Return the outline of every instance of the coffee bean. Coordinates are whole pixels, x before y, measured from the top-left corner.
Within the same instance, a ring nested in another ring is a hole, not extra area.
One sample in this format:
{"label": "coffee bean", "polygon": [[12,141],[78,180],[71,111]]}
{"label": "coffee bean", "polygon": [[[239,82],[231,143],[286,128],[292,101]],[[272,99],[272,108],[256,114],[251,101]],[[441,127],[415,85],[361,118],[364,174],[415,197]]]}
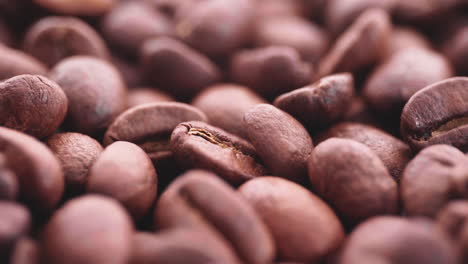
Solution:
{"label": "coffee bean", "polygon": [[418,91],[433,83],[449,78],[453,75],[452,68],[448,60],[439,53],[423,48],[407,48],[391,56],[375,69],[367,81],[363,94],[372,107],[382,114],[400,116],[401,111],[407,101]]}
{"label": "coffee bean", "polygon": [[59,160],[64,173],[67,192],[74,194],[79,194],[83,192],[87,181],[88,181],[89,172],[91,167],[101,153],[103,149],[101,145],[97,141],[90,137],[79,133],[58,133],[48,138],[46,143]]}
{"label": "coffee bean", "polygon": [[273,98],[282,93],[287,92],[305,85],[312,79],[312,69],[310,65],[302,61],[297,51],[292,48],[283,46],[272,46],[268,47],[241,51],[234,55],[230,67],[230,74],[232,79],[236,82],[247,86],[266,98]]}
{"label": "coffee bean", "polygon": [[319,69],[319,76],[324,76],[340,72],[355,72],[363,69],[381,60],[386,54],[388,40],[391,34],[391,26],[389,15],[381,9],[369,9],[361,14],[347,30],[343,34],[339,36],[330,50],[323,58],[320,62]]}
{"label": "coffee bean", "polygon": [[400,18],[400,20],[430,24],[438,19],[444,15],[452,9],[463,4],[463,0],[446,0],[448,1],[432,0],[428,1],[424,0],[415,0],[410,2],[406,1],[398,1],[394,12],[396,17]]}
{"label": "coffee bean", "polygon": [[64,206],[55,212],[45,228],[42,237],[41,246],[41,254],[46,263],[54,264],[63,263],[76,264],[80,263],[97,264],[107,263],[122,264],[128,263],[131,255],[131,251],[133,230],[131,220],[123,208],[115,200],[101,196],[93,195],[86,195],[67,202]]}
{"label": "coffee bean", "polygon": [[171,136],[171,151],[174,153],[176,160],[188,168],[199,168],[213,171],[231,184],[237,185],[255,177],[265,175],[265,169],[260,162],[254,147],[246,141],[219,128],[211,126],[203,122],[192,121],[179,124],[174,130]]}
{"label": "coffee bean", "polygon": [[[176,19],[176,33],[177,37],[208,56],[221,56],[226,55],[238,48],[242,47],[248,40],[253,22],[254,8],[252,1],[246,0],[228,0],[222,1],[212,0],[208,0],[194,3],[181,10]],[[222,26],[219,25],[222,20]]]}
{"label": "coffee bean", "polygon": [[102,14],[110,10],[119,0],[32,0],[37,4],[50,10],[57,13],[69,15],[88,16],[97,16]]}
{"label": "coffee bean", "polygon": [[24,44],[24,50],[38,59],[47,65],[51,67],[65,58],[77,55],[82,55],[91,56],[103,59],[109,59],[109,52],[103,40],[94,29],[84,22],[79,19],[71,17],[45,17],[34,24],[26,34]]}
{"label": "coffee bean", "polygon": [[163,14],[159,12],[143,1],[129,1],[125,2],[122,2],[115,8],[105,16],[102,22],[102,30],[109,43],[113,46],[128,54],[135,56],[145,40],[158,37],[173,35],[173,26],[171,20]]}
{"label": "coffee bean", "polygon": [[468,25],[463,25],[458,28],[448,39],[444,41],[443,46],[443,52],[447,57],[453,64],[458,73],[465,76],[468,72],[468,64],[466,60],[468,57],[468,51],[466,43],[468,42]]}
{"label": "coffee bean", "polygon": [[389,56],[402,50],[410,48],[422,48],[429,49],[431,48],[431,44],[427,38],[422,34],[415,30],[409,27],[394,27],[393,31],[391,34],[388,45],[388,54]]}
{"label": "coffee bean", "polygon": [[154,234],[140,232],[135,234],[133,240],[133,252],[130,264],[146,264],[159,263],[186,264],[188,260],[192,264],[205,264],[212,263],[235,264],[239,264],[240,260],[235,255],[230,248],[201,231],[188,229],[172,229],[174,230],[165,231]]}
{"label": "coffee bean", "polygon": [[207,86],[219,80],[220,74],[216,66],[206,57],[195,50],[176,40],[165,38],[157,38],[145,42],[141,49],[141,62],[143,70],[150,81],[156,86],[168,91],[173,95],[182,98],[190,98]]}
{"label": "coffee bean", "polygon": [[276,177],[261,177],[249,181],[242,185],[238,190],[240,194],[246,198],[263,220],[268,227],[275,241],[278,253],[278,259],[285,261],[302,261],[307,262],[319,260],[332,252],[338,248],[344,238],[343,227],[334,213],[328,206],[328,205],[306,189],[292,182]]}
{"label": "coffee bean", "polygon": [[0,43],[0,56],[3,58],[0,61],[0,80],[4,80],[24,74],[32,74],[45,75],[48,70],[46,66],[33,57],[16,49],[12,49]]}
{"label": "coffee bean", "polygon": [[203,91],[193,100],[192,105],[193,105],[203,111],[207,116],[211,124],[243,138],[247,138],[247,135],[242,126],[238,125],[242,123],[244,114],[252,107],[258,104],[265,103],[267,102],[265,100],[244,86],[232,84],[219,84],[208,87]]}
{"label": "coffee bean", "polygon": [[212,232],[214,236],[223,238],[230,242],[241,258],[247,263],[270,263],[274,256],[274,248],[273,241],[268,231],[255,212],[234,190],[215,175],[206,171],[194,170],[186,173],[175,180],[161,197],[158,203],[155,213],[156,224],[158,228],[179,228],[184,227],[200,229],[206,229],[208,233]]}
{"label": "coffee bean", "polygon": [[18,240],[14,249],[12,252],[10,260],[10,264],[40,264],[40,255],[39,244],[35,241],[31,239],[27,238],[22,238]]}
{"label": "coffee bean", "polygon": [[9,167],[7,163],[7,159],[6,156],[2,153],[0,153],[0,200],[15,200],[17,197],[19,190],[19,185],[18,180],[15,174],[14,173]]}
{"label": "coffee bean", "polygon": [[142,87],[140,88],[136,88],[129,90],[128,95],[128,108],[132,108],[132,107],[140,105],[150,103],[163,102],[167,102],[176,101],[171,96],[162,91],[149,87]]}
{"label": "coffee bean", "polygon": [[351,102],[347,110],[343,115],[342,120],[345,122],[352,122],[371,125],[376,126],[380,126],[378,119],[375,114],[370,108],[368,104],[362,96],[354,96],[351,100]]}
{"label": "coffee bean", "polygon": [[412,154],[408,145],[389,134],[381,130],[371,126],[357,123],[350,123],[346,122],[335,125],[321,135],[319,141],[322,141],[332,137],[352,139],[365,145],[371,149],[382,161],[388,171],[398,183],[402,177],[403,171],[407,164],[412,159]]}
{"label": "coffee bean", "polygon": [[[278,46],[285,46],[293,48],[300,54],[303,60],[315,64],[325,52],[328,47],[328,37],[325,31],[315,24],[297,16],[268,16],[267,18],[261,19],[257,22],[254,38],[254,44],[259,47]],[[281,1],[285,3],[289,1]]]}
{"label": "coffee bean", "polygon": [[0,201],[0,227],[1,225],[0,234],[0,259],[5,260],[9,259],[11,253],[22,236],[26,235],[29,231],[31,223],[31,216],[29,212],[26,208],[19,204],[12,202],[4,201]]}
{"label": "coffee bean", "polygon": [[57,64],[52,70],[50,74],[52,80],[56,81],[62,88],[67,96],[69,103],[66,124],[70,130],[86,134],[93,135],[104,131],[114,118],[126,108],[126,88],[118,72],[111,64],[96,58],[81,56],[75,56],[64,60]]}
{"label": "coffee bean", "polygon": [[119,72],[124,81],[128,88],[132,88],[137,87],[143,85],[144,81],[143,75],[139,68],[136,64],[135,62],[122,58],[114,56],[111,59],[111,61],[114,66]]}
{"label": "coffee bean", "polygon": [[450,236],[452,240],[455,244],[461,260],[464,264],[468,259],[468,202],[464,200],[457,200],[449,203],[441,210],[439,212],[437,216],[437,224]]}
{"label": "coffee bean", "polygon": [[274,105],[284,111],[290,114],[298,120],[307,128],[312,130],[315,128],[322,128],[335,122],[340,119],[349,108],[354,92],[353,76],[347,72],[343,74],[338,74],[325,77],[310,85],[290,92],[282,95],[275,99]]}
{"label": "coffee bean", "polygon": [[282,177],[300,182],[306,181],[307,173],[307,159],[313,149],[313,145],[312,140],[304,127],[290,115],[271,105],[266,104],[262,104],[252,107],[244,116],[244,128],[257,152],[273,175]]}
{"label": "coffee bean", "polygon": [[378,156],[369,148],[365,145],[350,139],[332,138],[321,143],[316,147],[309,160],[309,175],[313,190],[333,207],[336,209],[337,213],[343,220],[346,225],[351,226],[355,225],[370,217],[385,214],[394,214],[398,213],[398,188],[396,183],[392,178],[385,166]]}
{"label": "coffee bean", "polygon": [[468,111],[468,78],[464,77],[454,77],[431,85],[421,90],[412,96],[403,109],[401,117],[401,132],[402,136],[410,145],[415,150],[419,150],[430,145],[439,144],[448,144],[456,147],[463,151],[468,151],[468,138],[465,127],[466,119],[465,115]]}
{"label": "coffee bean", "polygon": [[53,209],[60,199],[62,195],[64,186],[64,178],[58,161],[51,151],[43,144],[34,138],[14,130],[2,127],[0,127],[0,151],[6,159],[6,163],[9,169],[18,179],[19,185],[20,198],[30,206],[41,211],[47,211]]}
{"label": "coffee bean", "polygon": [[92,166],[90,170],[86,188],[88,192],[104,194],[114,198],[121,202],[130,212],[136,219],[142,218],[152,205],[156,197],[157,187],[157,175],[155,170],[151,161],[144,151],[133,143],[122,141],[118,141],[108,146],[97,159]]}
{"label": "coffee bean", "polygon": [[255,6],[256,17],[273,17],[294,16],[300,16],[305,11],[301,2],[304,2],[301,0],[284,1],[282,0],[254,0],[256,7]]}
{"label": "coffee bean", "polygon": [[434,145],[423,150],[409,163],[404,172],[401,184],[401,196],[405,211],[409,215],[417,215],[434,217],[438,211],[452,199],[462,198],[464,199],[468,197],[468,190],[467,186],[468,180],[468,160],[463,153],[453,147],[445,145]]}
{"label": "coffee bean", "polygon": [[370,219],[356,228],[351,234],[341,253],[340,264],[369,263],[390,263],[409,264],[416,263],[439,264],[452,264],[457,263],[456,256],[448,238],[429,221],[420,219],[407,219],[399,217],[383,216]]}

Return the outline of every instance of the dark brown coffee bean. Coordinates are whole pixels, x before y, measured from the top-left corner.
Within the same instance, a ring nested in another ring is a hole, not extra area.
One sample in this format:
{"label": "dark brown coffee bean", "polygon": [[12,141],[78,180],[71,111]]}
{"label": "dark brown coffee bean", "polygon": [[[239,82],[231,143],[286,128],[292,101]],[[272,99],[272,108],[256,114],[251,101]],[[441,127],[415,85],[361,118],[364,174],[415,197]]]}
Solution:
{"label": "dark brown coffee bean", "polygon": [[282,95],[275,99],[274,104],[275,106],[291,115],[301,122],[305,127],[311,129],[318,128],[322,128],[335,122],[341,118],[348,109],[351,103],[354,93],[354,83],[353,76],[347,72],[343,74],[339,74],[327,76],[312,84],[303,88],[297,89]]}
{"label": "dark brown coffee bean", "polygon": [[189,264],[208,264],[212,263],[235,264],[240,264],[239,259],[234,254],[230,248],[201,231],[181,228],[182,229],[174,229],[157,233],[147,233],[139,232],[134,235],[133,242],[133,252],[130,264],[147,264],[160,263],[183,264],[191,263]]}
{"label": "dark brown coffee bean", "polygon": [[156,197],[157,189],[157,174],[150,159],[143,150],[133,143],[123,141],[119,141],[108,146],[97,159],[91,168],[86,187],[88,192],[104,194],[114,198],[121,202],[130,212],[136,219],[142,218],[152,205]]}
{"label": "dark brown coffee bean", "polygon": [[[266,227],[247,202],[229,186],[215,175],[206,171],[192,170],[176,179],[163,194],[158,203],[155,213],[156,227],[161,228],[178,228],[185,227],[206,230],[207,234],[211,233],[217,237],[226,239],[246,263],[269,263],[273,260],[275,248],[271,237]],[[248,231],[244,228],[248,227]]]}
{"label": "dark brown coffee bean", "polygon": [[335,35],[341,33],[359,17],[363,13],[368,9],[374,8],[378,8],[386,11],[390,13],[396,4],[399,0],[329,0],[326,7],[325,20],[328,29]]}
{"label": "dark brown coffee bean", "polygon": [[235,82],[245,85],[267,98],[273,98],[282,93],[307,85],[312,78],[312,69],[310,65],[302,61],[297,51],[292,48],[283,46],[273,46],[269,47],[241,51],[234,55],[230,67],[230,75]]}
{"label": "dark brown coffee bean", "polygon": [[212,0],[208,0],[189,5],[177,15],[176,33],[177,37],[203,53],[212,56],[219,56],[226,55],[245,44],[249,39],[254,16],[254,6],[252,1],[246,0],[228,0],[222,1]]}
{"label": "dark brown coffee bean", "polygon": [[164,92],[151,87],[143,87],[139,88],[136,88],[129,90],[128,95],[128,108],[131,108],[140,105],[150,103],[163,102],[167,102],[176,101],[172,97]]}
{"label": "dark brown coffee bean", "polygon": [[195,50],[176,40],[165,38],[160,38],[146,41],[141,50],[141,61],[144,72],[150,81],[156,86],[168,91],[175,96],[182,98],[192,97],[205,87],[219,80],[220,74],[216,66],[206,57]]}
{"label": "dark brown coffee bean", "polygon": [[36,75],[19,75],[0,83],[0,125],[20,131],[29,134],[38,138],[43,138],[49,136],[57,129],[64,119],[67,111],[68,101],[61,87],[54,82],[44,77]]}
{"label": "dark brown coffee bean", "polygon": [[332,127],[321,135],[320,141],[334,137],[351,139],[361,143],[368,147],[380,158],[390,174],[398,183],[402,176],[403,171],[407,164],[412,159],[412,154],[408,145],[389,134],[381,130],[371,126],[357,123],[349,123],[347,122],[336,125]]}
{"label": "dark brown coffee bean", "polygon": [[453,64],[458,73],[464,75],[468,74],[468,64],[467,60],[468,56],[468,25],[460,27],[443,43],[443,52]]}
{"label": "dark brown coffee bean", "polygon": [[45,75],[48,71],[47,67],[33,57],[29,55],[18,50],[12,49],[0,43],[0,55],[2,59],[0,62],[0,80],[11,78],[23,74],[32,74]]}
{"label": "dark brown coffee bean", "polygon": [[103,150],[102,146],[94,139],[86,135],[77,133],[58,133],[47,139],[46,143],[60,161],[65,178],[66,190],[72,193],[80,193],[84,191],[84,188],[88,179],[90,169]]}
{"label": "dark brown coffee bean", "polygon": [[401,184],[401,195],[405,211],[409,215],[418,215],[434,217],[436,213],[452,199],[462,198],[464,199],[468,198],[468,160],[462,152],[450,146],[444,145],[434,145],[423,150],[409,163],[404,172]]}
{"label": "dark brown coffee bean", "polygon": [[452,68],[448,60],[439,53],[423,48],[407,48],[394,54],[386,60],[371,73],[363,92],[364,95],[371,106],[382,114],[399,116],[403,107],[410,97],[420,90],[431,84],[451,77],[453,74]]}
{"label": "dark brown coffee bean", "polygon": [[306,262],[319,260],[337,249],[344,240],[344,236],[343,227],[334,213],[328,205],[306,189],[301,186],[289,181],[275,177],[261,177],[249,181],[242,185],[238,190],[240,194],[246,198],[263,220],[268,227],[274,238],[277,247],[278,255],[278,259],[284,261],[302,261]]}
{"label": "dark brown coffee bean", "polygon": [[264,47],[271,46],[287,46],[296,49],[304,60],[315,64],[325,52],[328,47],[328,37],[325,31],[313,23],[296,16],[269,16],[269,17],[261,19],[257,23],[253,41],[256,46]]}
{"label": "dark brown coffee bean", "polygon": [[208,117],[210,125],[211,124],[243,138],[247,138],[247,135],[243,128],[240,124],[242,124],[244,114],[252,107],[258,104],[265,103],[267,102],[265,100],[244,86],[233,84],[218,84],[210,87],[201,92],[193,101],[191,104],[203,111]]}
{"label": "dark brown coffee bean", "polygon": [[84,16],[97,16],[107,12],[119,1],[117,0],[32,0],[37,4],[59,14],[71,15]]}
{"label": "dark brown coffee bean", "polygon": [[449,203],[438,213],[437,218],[437,224],[450,236],[452,240],[456,245],[457,250],[458,250],[461,262],[459,263],[466,263],[468,260],[468,202],[465,200],[459,200],[457,201],[453,201]]}
{"label": "dark brown coffee bean", "polygon": [[265,175],[265,169],[260,162],[254,147],[246,141],[219,128],[211,126],[203,122],[192,121],[179,124],[174,130],[171,136],[171,150],[174,154],[177,161],[189,168],[199,168],[213,171],[231,184],[237,185],[255,177]]}
{"label": "dark brown coffee bean", "polygon": [[127,263],[131,256],[131,252],[133,229],[131,220],[121,205],[114,200],[103,196],[93,195],[85,195],[67,202],[63,207],[56,211],[46,226],[42,235],[41,248],[45,263],[56,264],[62,263],[75,264],[87,263],[90,264],[101,264],[106,263],[123,264]]}
{"label": "dark brown coffee bean", "polygon": [[25,238],[19,239],[11,255],[10,260],[10,264],[40,264],[40,255],[39,244],[35,241],[29,238]]}
{"label": "dark brown coffee bean", "polygon": [[262,104],[254,107],[247,112],[244,116],[244,128],[257,152],[273,175],[282,177],[300,182],[303,182],[307,177],[307,160],[313,149],[313,145],[312,140],[306,130],[300,123],[287,113],[271,105],[266,104]]}
{"label": "dark brown coffee bean", "polygon": [[45,145],[34,138],[20,132],[6,128],[0,126],[0,151],[6,159],[7,168],[15,175],[19,183],[20,198],[26,202],[27,204],[35,209],[45,211],[53,209],[60,199],[62,195],[64,186],[64,179],[59,162],[50,150]]}
{"label": "dark brown coffee bean", "polygon": [[453,264],[457,263],[456,255],[447,237],[439,230],[435,226],[432,222],[421,219],[407,219],[399,217],[382,216],[369,219],[352,232],[344,248],[339,263],[344,264],[379,263],[388,263],[411,264],[415,263],[438,264]]}
{"label": "dark brown coffee bean", "polygon": [[309,175],[313,190],[333,207],[336,209],[337,213],[343,220],[345,225],[353,226],[370,217],[383,214],[394,214],[398,213],[398,186],[378,156],[369,148],[365,145],[354,140],[337,138],[331,138],[321,143],[316,147],[311,156],[308,163]]}
{"label": "dark brown coffee bean", "polygon": [[102,30],[110,45],[120,49],[130,55],[137,55],[140,48],[144,41],[152,38],[171,35],[173,34],[173,27],[172,23],[168,17],[153,8],[143,1],[129,1],[121,3],[104,17],[102,24]]}
{"label": "dark brown coffee bean", "polygon": [[[29,231],[31,223],[31,216],[29,212],[26,208],[19,204],[13,202],[1,201],[0,202],[0,260],[7,260],[11,254],[21,237],[27,234]],[[9,263],[7,262],[1,262],[4,263]]]}
{"label": "dark brown coffee bean", "polygon": [[82,55],[91,56],[103,59],[109,59],[109,53],[103,40],[94,29],[84,22],[76,18],[70,17],[45,17],[34,24],[26,34],[24,44],[24,50],[38,59],[47,65],[51,67],[65,58],[77,55]]}
{"label": "dark brown coffee bean", "polygon": [[17,197],[19,190],[19,185],[18,180],[16,176],[13,171],[9,168],[7,161],[7,157],[2,153],[0,151],[0,200],[15,200]]}
{"label": "dark brown coffee bean", "polygon": [[119,73],[111,64],[96,58],[80,56],[75,56],[62,61],[55,66],[50,74],[52,80],[56,81],[63,89],[69,100],[69,106],[67,115],[66,124],[71,130],[92,135],[103,132],[112,121],[119,114],[126,108],[126,88]]}
{"label": "dark brown coffee bean", "polygon": [[409,48],[422,48],[429,49],[431,48],[431,44],[427,38],[422,34],[415,30],[409,27],[395,27],[392,32],[389,40],[388,47],[388,54],[389,56],[402,50]]}
{"label": "dark brown coffee bean", "polygon": [[468,136],[466,122],[467,124],[468,102],[468,78],[464,77],[454,77],[431,85],[418,92],[412,96],[403,109],[401,117],[401,132],[402,136],[415,150],[419,150],[430,145],[439,144],[448,144],[456,147],[463,151],[468,151]]}
{"label": "dark brown coffee bean", "polygon": [[382,10],[378,9],[369,9],[361,14],[355,21],[337,40],[326,56],[324,56],[319,65],[319,76],[324,76],[340,72],[355,72],[371,65],[377,62],[384,57],[387,51],[388,40],[391,34],[392,25],[388,14]]}

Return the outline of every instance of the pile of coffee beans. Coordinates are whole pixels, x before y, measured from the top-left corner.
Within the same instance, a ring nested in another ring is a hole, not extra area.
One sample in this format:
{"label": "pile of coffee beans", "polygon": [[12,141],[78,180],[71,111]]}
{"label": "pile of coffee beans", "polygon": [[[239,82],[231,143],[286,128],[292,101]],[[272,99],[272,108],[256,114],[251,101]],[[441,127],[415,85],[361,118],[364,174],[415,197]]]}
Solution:
{"label": "pile of coffee beans", "polygon": [[468,0],[0,0],[0,264],[468,264],[468,47]]}

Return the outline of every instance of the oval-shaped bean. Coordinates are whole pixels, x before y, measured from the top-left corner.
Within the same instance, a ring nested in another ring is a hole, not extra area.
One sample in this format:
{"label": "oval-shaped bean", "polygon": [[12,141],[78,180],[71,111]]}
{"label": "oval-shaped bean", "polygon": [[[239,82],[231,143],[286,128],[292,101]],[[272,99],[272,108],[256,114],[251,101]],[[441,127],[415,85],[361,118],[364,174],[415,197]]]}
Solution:
{"label": "oval-shaped bean", "polygon": [[140,87],[138,88],[130,89],[128,93],[128,108],[131,108],[140,105],[150,103],[163,102],[167,102],[176,101],[171,96],[162,91],[149,87]]}
{"label": "oval-shaped bean", "polygon": [[0,80],[3,80],[24,74],[29,74],[46,75],[48,70],[46,66],[35,58],[34,57],[19,50],[13,49],[6,46],[0,44],[0,55],[2,59],[0,62]]}

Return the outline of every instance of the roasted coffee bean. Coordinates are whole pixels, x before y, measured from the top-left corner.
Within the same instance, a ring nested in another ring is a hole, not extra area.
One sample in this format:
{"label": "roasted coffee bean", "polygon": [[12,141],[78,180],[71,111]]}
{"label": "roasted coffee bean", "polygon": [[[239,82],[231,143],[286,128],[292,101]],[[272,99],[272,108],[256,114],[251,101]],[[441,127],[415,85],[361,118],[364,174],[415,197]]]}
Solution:
{"label": "roasted coffee bean", "polygon": [[93,195],[88,195],[68,201],[63,207],[56,211],[46,226],[42,235],[41,248],[41,254],[45,263],[56,264],[62,263],[75,264],[81,263],[96,264],[108,263],[121,264],[129,263],[131,252],[133,229],[130,217],[126,214],[125,209],[112,199],[101,196]]}
{"label": "roasted coffee bean", "polygon": [[24,44],[24,50],[38,59],[42,62],[51,67],[60,61],[68,57],[79,55],[91,56],[103,59],[109,59],[109,52],[103,40],[93,28],[79,19],[71,17],[45,17],[34,24],[26,34]]}
{"label": "roasted coffee bean", "polygon": [[312,67],[307,62],[302,61],[297,51],[290,47],[280,46],[272,46],[268,47],[249,50],[243,50],[234,55],[230,67],[230,74],[233,80],[238,83],[243,84],[267,98],[273,98],[282,93],[290,91],[294,89],[299,88],[309,83],[312,78]]}
{"label": "roasted coffee bean", "polygon": [[11,78],[23,74],[32,74],[45,75],[48,70],[46,66],[33,57],[16,49],[12,49],[0,43],[0,56],[3,58],[0,61],[0,80]]}
{"label": "roasted coffee bean", "polygon": [[261,163],[253,146],[246,141],[217,127],[211,126],[203,122],[192,121],[179,124],[174,130],[171,136],[170,148],[177,160],[187,168],[198,168],[212,171],[230,183],[236,185],[240,184],[252,178],[264,175],[266,171]]}
{"label": "roasted coffee bean", "polygon": [[50,74],[52,80],[56,81],[62,88],[67,96],[69,103],[66,124],[72,131],[80,132],[85,134],[94,135],[98,133],[103,132],[112,121],[116,117],[126,108],[126,88],[121,77],[115,68],[110,64],[102,60],[96,58],[81,56],[75,56],[62,61],[55,66]]}
{"label": "roasted coffee bean", "polygon": [[238,48],[242,47],[249,39],[254,16],[254,8],[253,1],[247,0],[227,0],[223,1],[211,0],[205,1],[196,1],[179,12],[176,24],[176,33],[177,37],[208,56],[221,56],[226,55]]}
{"label": "roasted coffee bean", "polygon": [[82,16],[97,16],[102,14],[110,10],[119,0],[32,0],[37,4],[59,14],[73,15]]}
{"label": "roasted coffee bean", "polygon": [[0,125],[18,130],[39,138],[43,138],[50,135],[57,129],[64,119],[67,111],[68,101],[61,87],[54,82],[42,76],[34,75],[19,75],[0,83]]}
{"label": "roasted coffee bean", "polygon": [[388,171],[395,180],[399,182],[402,176],[403,171],[407,164],[412,159],[412,154],[408,145],[389,134],[381,130],[374,127],[362,124],[346,122],[335,125],[321,135],[319,141],[322,141],[332,137],[352,139],[365,145],[371,149],[382,161]]}
{"label": "roasted coffee bean", "polygon": [[110,59],[112,63],[119,72],[121,76],[126,84],[128,88],[132,88],[144,85],[143,75],[136,63],[119,57],[114,56]]}
{"label": "roasted coffee bean", "polygon": [[157,37],[173,35],[173,25],[169,18],[160,12],[154,9],[148,4],[143,1],[129,1],[125,2],[121,2],[119,5],[106,15],[102,22],[102,30],[108,41],[111,45],[125,52],[126,53],[134,56],[138,54],[138,51],[145,40]]}
{"label": "roasted coffee bean", "polygon": [[458,263],[456,255],[448,238],[429,221],[421,219],[407,219],[399,217],[382,216],[370,219],[356,228],[351,234],[341,253],[340,264],[382,263],[388,264],[392,263],[407,264],[419,263],[434,264],[453,264]]}
{"label": "roasted coffee bean", "polygon": [[191,228],[203,230],[219,239],[226,239],[236,251],[241,259],[248,263],[272,263],[275,251],[273,241],[266,227],[250,205],[238,194],[234,190],[215,175],[206,171],[192,170],[176,179],[161,196],[155,211],[156,226],[160,229],[171,228]]}
{"label": "roasted coffee bean", "polygon": [[298,120],[307,128],[311,129],[318,128],[322,128],[335,122],[341,118],[348,109],[351,103],[354,93],[354,89],[353,76],[347,72],[343,74],[339,74],[327,76],[312,84],[303,88],[297,89],[282,95],[275,99],[274,105],[280,109],[290,114]]}
{"label": "roasted coffee bean", "polygon": [[143,150],[133,143],[123,141],[119,141],[108,146],[97,159],[92,166],[90,170],[86,188],[88,192],[104,194],[114,198],[121,202],[137,220],[143,217],[152,205],[156,197],[157,189],[157,174],[150,159]]}
{"label": "roasted coffee bean", "polygon": [[6,159],[6,163],[10,171],[15,175],[19,182],[19,190],[20,198],[33,208],[42,211],[47,211],[53,209],[60,199],[62,195],[64,186],[64,179],[59,162],[50,150],[43,144],[34,138],[14,130],[2,127],[0,127],[0,151]]}
{"label": "roasted coffee bean", "polygon": [[10,169],[8,165],[6,156],[2,153],[0,151],[0,200],[15,200],[17,197],[19,190],[19,185],[18,180],[16,176],[12,170]]}
{"label": "roasted coffee bean", "polygon": [[26,208],[19,204],[12,202],[0,201],[0,260],[7,260],[11,254],[19,240],[20,240],[22,236],[26,235],[29,231],[31,223],[31,216],[29,212]]}
{"label": "roasted coffee bean", "polygon": [[427,38],[422,34],[415,30],[409,27],[394,27],[389,40],[388,47],[388,56],[389,56],[402,50],[410,48],[422,48],[429,49],[431,48],[431,44]]}
{"label": "roasted coffee bean", "polygon": [[180,98],[190,98],[207,86],[219,80],[220,74],[216,66],[206,57],[195,50],[176,40],[167,38],[158,38],[146,41],[141,50],[141,63],[144,71],[147,77],[154,85],[163,89]]}
{"label": "roasted coffee bean", "polygon": [[252,107],[258,104],[267,103],[264,99],[260,97],[244,86],[232,84],[218,84],[207,88],[203,91],[193,100],[192,105],[193,105],[203,111],[207,115],[210,124],[211,124],[243,138],[247,138],[247,135],[243,128],[240,124],[242,124],[244,114]]}
{"label": "roasted coffee bean", "polygon": [[468,151],[468,131],[466,126],[468,110],[468,78],[464,77],[454,77],[431,85],[421,90],[412,96],[403,109],[401,117],[401,132],[402,136],[410,145],[414,150],[419,150],[430,145],[439,144],[448,144],[456,147],[463,151]]}
{"label": "roasted coffee bean", "polygon": [[465,25],[458,28],[443,44],[443,52],[447,57],[453,64],[458,73],[464,75],[468,74],[468,65],[467,61],[468,55],[468,50],[467,46],[468,40],[468,25]]}
{"label": "roasted coffee bean", "polygon": [[150,103],[163,102],[167,102],[176,101],[171,96],[162,91],[149,87],[143,87],[139,88],[136,88],[129,90],[128,95],[128,108],[131,108],[140,105]]}
{"label": "roasted coffee bean", "polygon": [[418,91],[433,83],[446,79],[453,76],[452,68],[448,60],[439,53],[423,48],[407,48],[394,54],[386,60],[371,73],[363,92],[364,96],[373,108],[383,114],[400,116],[401,111],[407,101]]}
{"label": "roasted coffee bean", "polygon": [[94,139],[86,135],[78,133],[58,133],[48,138],[46,143],[59,160],[65,177],[66,191],[74,194],[77,193],[82,193],[88,179],[90,169],[103,150],[102,146]]}
{"label": "roasted coffee bean", "polygon": [[406,214],[434,217],[439,210],[447,204],[450,200],[459,198],[464,199],[468,198],[468,158],[461,152],[453,147],[445,145],[434,145],[423,150],[409,163],[404,172],[401,184],[401,196]]}
{"label": "roasted coffee bean", "polygon": [[40,255],[39,244],[35,241],[29,238],[24,237],[18,240],[12,253],[10,259],[10,264],[40,264]]}
{"label": "roasted coffee bean", "polygon": [[257,23],[253,41],[256,46],[264,47],[271,46],[287,46],[296,49],[301,56],[303,60],[316,64],[328,47],[328,37],[325,31],[313,23],[296,16],[270,16],[266,18],[260,19]]}
{"label": "roasted coffee bean", "polygon": [[160,263],[183,264],[207,264],[212,263],[235,264],[240,264],[239,260],[232,250],[232,249],[201,231],[181,228],[179,229],[174,229],[157,233],[147,233],[139,232],[134,235],[133,242],[133,252],[130,264],[147,264]]}
{"label": "roasted coffee bean", "polygon": [[442,16],[446,14],[452,9],[463,4],[464,0],[422,0],[404,1],[398,0],[394,10],[395,16],[403,20],[413,22],[426,23],[430,24],[435,21]]}
{"label": "roasted coffee bean", "polygon": [[466,263],[468,260],[468,202],[465,200],[460,200],[456,201],[453,201],[449,203],[438,213],[437,218],[437,223],[451,238],[454,243],[455,243],[462,263]]}
{"label": "roasted coffee bean", "polygon": [[357,224],[373,216],[384,214],[395,214],[399,212],[398,203],[398,187],[395,181],[391,176],[383,163],[377,155],[369,148],[365,145],[354,140],[338,138],[331,138],[319,144],[312,153],[308,163],[309,175],[313,190],[336,210],[338,215],[343,219],[345,225],[352,226]]}
{"label": "roasted coffee bean", "polygon": [[313,143],[306,129],[300,123],[287,113],[271,105],[265,104],[260,104],[249,110],[244,116],[244,128],[251,142],[271,173],[274,175],[300,182],[304,182],[307,177],[307,160],[313,149]]}
{"label": "roasted coffee bean", "polygon": [[255,8],[256,16],[258,17],[293,16],[299,16],[305,11],[301,2],[303,0],[282,1],[284,0],[255,0]]}
{"label": "roasted coffee bean", "polygon": [[334,213],[323,201],[303,187],[292,182],[276,177],[261,177],[249,181],[242,185],[238,190],[240,194],[246,198],[263,220],[268,227],[275,241],[278,253],[278,259],[284,261],[302,261],[307,262],[319,260],[326,256],[338,248],[344,240],[344,236],[343,227]]}
{"label": "roasted coffee bean", "polygon": [[396,4],[399,0],[329,0],[326,7],[325,11],[325,22],[328,29],[335,35],[343,32],[350,25],[364,12],[368,9],[374,8],[378,8],[386,11],[390,13]]}
{"label": "roasted coffee bean", "polygon": [[369,9],[361,14],[355,21],[336,41],[328,53],[321,61],[319,67],[319,76],[324,76],[340,72],[355,72],[363,69],[377,62],[383,58],[387,51],[388,40],[391,34],[392,25],[388,14],[382,10],[378,9]]}

